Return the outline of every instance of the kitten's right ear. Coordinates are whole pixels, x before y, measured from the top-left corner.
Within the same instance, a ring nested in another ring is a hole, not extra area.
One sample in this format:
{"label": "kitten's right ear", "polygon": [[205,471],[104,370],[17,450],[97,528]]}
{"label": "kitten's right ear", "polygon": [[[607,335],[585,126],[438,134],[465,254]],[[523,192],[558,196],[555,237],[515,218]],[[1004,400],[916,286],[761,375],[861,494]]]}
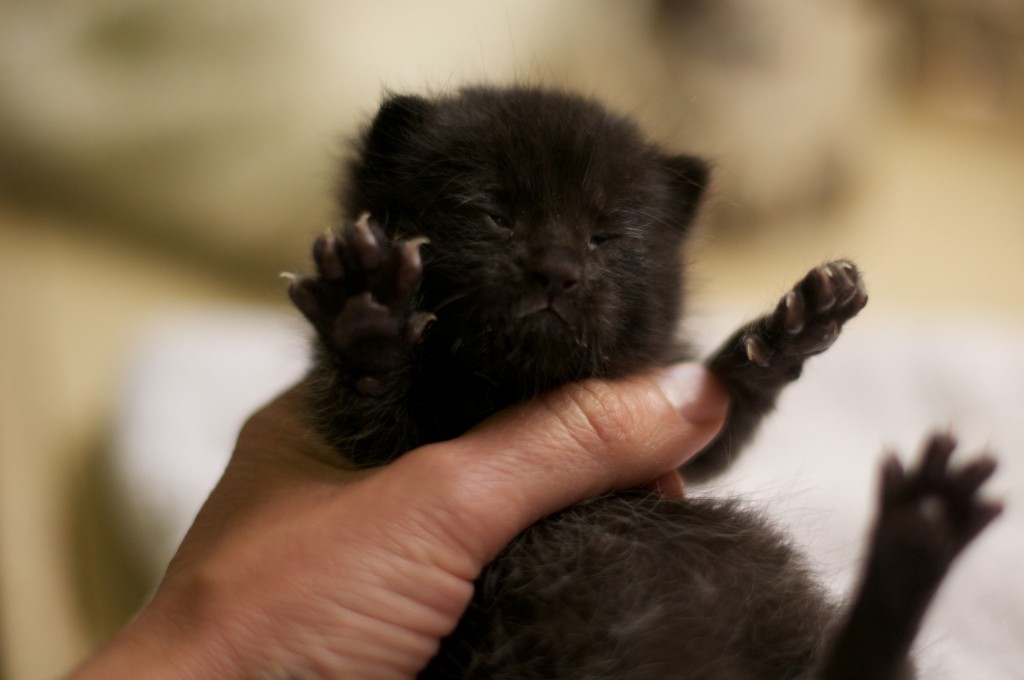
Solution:
{"label": "kitten's right ear", "polygon": [[415,95],[397,95],[391,94],[386,97],[366,133],[364,139],[364,152],[368,158],[387,158],[401,152],[407,141],[419,131],[425,123],[434,105],[430,100]]}

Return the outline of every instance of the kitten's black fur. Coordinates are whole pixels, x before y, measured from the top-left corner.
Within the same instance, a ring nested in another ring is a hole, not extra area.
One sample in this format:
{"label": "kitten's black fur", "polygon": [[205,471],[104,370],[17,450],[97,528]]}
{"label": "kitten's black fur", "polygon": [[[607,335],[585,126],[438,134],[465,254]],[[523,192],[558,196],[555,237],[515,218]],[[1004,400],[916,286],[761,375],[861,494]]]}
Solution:
{"label": "kitten's black fur", "polygon": [[[613,377],[693,357],[677,336],[685,274],[680,254],[709,178],[708,167],[699,158],[668,154],[644,139],[630,122],[583,98],[547,90],[475,88],[435,99],[396,95],[387,99],[363,137],[340,200],[349,212],[339,233],[319,238],[313,248],[318,275],[293,281],[291,297],[319,332],[310,407],[319,427],[340,452],[359,465],[384,464],[416,446],[458,435],[493,412],[565,382],[588,377]],[[931,440],[919,469],[886,468],[885,496],[864,583],[843,623],[782,535],[736,504],[691,498],[669,501],[641,491],[611,494],[559,513],[525,532],[486,571],[464,619],[422,678],[818,678],[905,678],[905,657],[921,616],[951,559],[998,511],[974,496],[993,466],[985,459],[951,472],[946,463],[953,443],[942,437]],[[726,466],[809,356],[824,351],[868,300],[855,265],[841,260],[813,269],[768,314],[740,329],[707,361],[732,396],[723,433],[684,469],[689,479],[713,473]],[[924,506],[937,500],[947,512],[928,513]]]}

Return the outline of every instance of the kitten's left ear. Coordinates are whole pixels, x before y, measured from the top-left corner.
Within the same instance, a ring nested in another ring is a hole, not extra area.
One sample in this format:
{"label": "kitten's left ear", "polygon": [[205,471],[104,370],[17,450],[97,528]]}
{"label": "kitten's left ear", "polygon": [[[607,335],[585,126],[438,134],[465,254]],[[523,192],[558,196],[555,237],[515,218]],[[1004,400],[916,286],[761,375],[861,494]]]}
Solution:
{"label": "kitten's left ear", "polygon": [[670,184],[682,210],[685,214],[687,220],[692,217],[700,203],[710,181],[711,169],[709,165],[701,159],[693,156],[683,155],[666,156],[662,160],[664,166],[668,172]]}
{"label": "kitten's left ear", "polygon": [[387,227],[389,211],[395,209],[410,172],[415,171],[416,164],[412,162],[412,169],[407,168],[410,151],[416,148],[415,141],[426,125],[435,105],[429,100],[420,96],[388,94],[384,100],[377,114],[363,133],[357,155],[350,161],[347,181],[341,184],[340,201],[344,211],[352,219],[367,211]]}

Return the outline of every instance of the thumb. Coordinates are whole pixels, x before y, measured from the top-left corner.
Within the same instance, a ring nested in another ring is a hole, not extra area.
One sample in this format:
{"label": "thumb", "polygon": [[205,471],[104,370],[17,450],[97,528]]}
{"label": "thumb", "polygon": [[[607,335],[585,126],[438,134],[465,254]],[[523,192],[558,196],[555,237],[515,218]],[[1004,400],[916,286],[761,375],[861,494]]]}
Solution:
{"label": "thumb", "polygon": [[723,424],[728,406],[727,395],[716,379],[699,364],[683,364],[616,381],[588,380],[567,385],[497,414],[458,439],[417,449],[390,466],[426,483],[418,489],[424,496],[414,506],[437,516],[425,518],[439,534],[449,536],[466,551],[480,568],[520,532],[545,515],[604,492],[641,485],[682,464],[712,440]]}

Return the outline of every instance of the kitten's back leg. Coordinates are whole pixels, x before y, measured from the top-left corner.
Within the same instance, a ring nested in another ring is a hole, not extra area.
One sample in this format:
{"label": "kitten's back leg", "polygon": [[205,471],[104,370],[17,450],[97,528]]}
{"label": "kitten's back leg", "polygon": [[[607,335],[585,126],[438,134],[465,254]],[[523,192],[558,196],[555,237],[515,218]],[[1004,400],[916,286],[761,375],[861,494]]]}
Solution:
{"label": "kitten's back leg", "polygon": [[883,467],[879,514],[873,534],[863,580],[846,616],[826,648],[822,663],[814,680],[893,680],[909,678],[908,652],[931,600],[954,559],[1001,511],[1001,504],[983,500],[977,493],[996,468],[993,459],[980,455],[956,469],[948,465],[956,442],[948,435],[934,435],[927,443],[918,465],[906,471],[893,455]]}

